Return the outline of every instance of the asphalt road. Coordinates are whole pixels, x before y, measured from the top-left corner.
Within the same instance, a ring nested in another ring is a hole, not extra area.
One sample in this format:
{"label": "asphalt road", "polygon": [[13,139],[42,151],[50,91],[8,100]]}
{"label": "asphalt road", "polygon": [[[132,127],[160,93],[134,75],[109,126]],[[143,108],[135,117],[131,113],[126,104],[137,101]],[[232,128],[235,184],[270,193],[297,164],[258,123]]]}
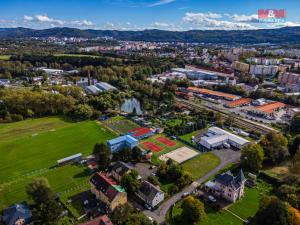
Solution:
{"label": "asphalt road", "polygon": [[224,168],[230,163],[235,163],[239,161],[240,157],[240,152],[238,151],[226,150],[216,150],[212,152],[221,159],[221,163],[215,168],[208,173],[203,177],[202,177],[185,188],[180,192],[174,195],[161,204],[156,210],[152,211],[150,211],[146,210],[142,212],[147,216],[151,217],[159,224],[163,224],[165,221],[165,219],[167,212],[171,206],[175,204],[177,201],[181,200],[183,193],[187,192],[191,193],[198,185],[204,182],[210,177],[218,173],[218,171]]}

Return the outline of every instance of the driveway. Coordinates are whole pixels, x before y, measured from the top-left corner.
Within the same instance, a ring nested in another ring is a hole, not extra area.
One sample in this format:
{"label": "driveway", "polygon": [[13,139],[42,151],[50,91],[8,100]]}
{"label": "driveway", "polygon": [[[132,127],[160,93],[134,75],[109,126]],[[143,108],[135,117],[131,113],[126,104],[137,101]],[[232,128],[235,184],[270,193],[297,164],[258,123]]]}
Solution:
{"label": "driveway", "polygon": [[235,163],[239,162],[240,158],[240,151],[226,150],[216,150],[212,152],[221,159],[221,163],[219,165],[204,176],[200,178],[196,181],[182,190],[182,191],[174,195],[162,203],[156,210],[152,211],[152,212],[147,210],[143,211],[145,215],[152,217],[158,224],[163,224],[165,221],[165,217],[167,212],[171,206],[181,199],[184,192],[190,192],[194,191],[196,187],[200,184],[204,182],[210,177],[218,173],[218,171],[224,168],[229,164],[231,163]]}
{"label": "driveway", "polygon": [[151,164],[149,163],[144,162],[142,163],[136,163],[134,166],[134,168],[144,180],[147,180],[148,177],[152,175],[151,174],[156,172],[157,170],[157,168],[153,169],[150,169]]}

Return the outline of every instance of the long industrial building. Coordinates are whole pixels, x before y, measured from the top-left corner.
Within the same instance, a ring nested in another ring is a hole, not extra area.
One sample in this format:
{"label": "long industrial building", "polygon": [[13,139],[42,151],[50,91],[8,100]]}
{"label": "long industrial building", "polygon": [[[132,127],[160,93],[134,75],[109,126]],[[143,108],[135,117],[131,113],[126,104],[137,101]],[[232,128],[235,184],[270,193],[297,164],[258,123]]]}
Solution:
{"label": "long industrial building", "polygon": [[200,143],[201,145],[210,150],[222,146],[220,145],[228,144],[233,147],[237,149],[241,149],[245,146],[250,143],[249,141],[243,138],[229,132],[217,127],[210,127],[207,132],[205,136],[201,138]]}

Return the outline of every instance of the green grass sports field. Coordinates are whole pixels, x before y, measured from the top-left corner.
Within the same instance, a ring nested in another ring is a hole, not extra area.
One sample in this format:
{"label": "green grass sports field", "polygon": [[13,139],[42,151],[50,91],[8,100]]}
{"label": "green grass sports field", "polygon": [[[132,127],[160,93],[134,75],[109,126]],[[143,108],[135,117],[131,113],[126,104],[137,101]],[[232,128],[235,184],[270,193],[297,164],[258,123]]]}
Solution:
{"label": "green grass sports field", "polygon": [[57,160],[77,153],[81,153],[85,156],[91,154],[95,143],[100,142],[105,142],[110,139],[115,137],[114,135],[94,121],[87,121],[75,123],[67,122],[60,118],[52,117],[38,119],[32,119],[14,123],[0,125],[0,209],[16,201],[20,201],[24,200],[25,194],[24,189],[26,185],[33,177],[44,176],[49,179],[50,184],[55,191],[60,192],[68,191],[72,187],[76,187],[87,184],[88,177],[85,168],[71,165],[53,169],[50,168],[56,165]]}

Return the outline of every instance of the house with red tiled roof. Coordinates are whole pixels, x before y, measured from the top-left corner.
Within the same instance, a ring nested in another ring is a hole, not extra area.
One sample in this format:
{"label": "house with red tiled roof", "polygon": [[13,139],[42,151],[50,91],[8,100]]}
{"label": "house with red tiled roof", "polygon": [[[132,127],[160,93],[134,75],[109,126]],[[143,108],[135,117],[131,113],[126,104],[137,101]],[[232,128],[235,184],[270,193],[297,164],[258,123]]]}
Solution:
{"label": "house with red tiled roof", "polygon": [[113,225],[113,224],[107,215],[103,215],[103,216],[98,217],[94,219],[81,224],[79,225]]}
{"label": "house with red tiled roof", "polygon": [[94,174],[90,180],[91,188],[91,192],[95,195],[97,199],[103,202],[108,206],[111,211],[113,211],[117,206],[125,204],[127,201],[127,194],[124,189],[113,180],[107,174],[98,172],[99,173]]}

